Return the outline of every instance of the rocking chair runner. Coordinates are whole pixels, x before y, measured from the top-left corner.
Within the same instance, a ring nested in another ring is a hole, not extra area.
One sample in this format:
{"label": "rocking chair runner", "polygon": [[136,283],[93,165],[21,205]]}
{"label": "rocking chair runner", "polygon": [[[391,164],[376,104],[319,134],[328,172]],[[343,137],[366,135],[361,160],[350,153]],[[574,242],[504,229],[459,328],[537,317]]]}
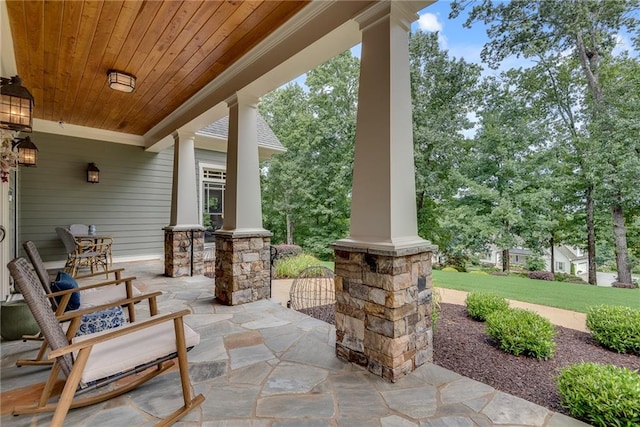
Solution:
{"label": "rocking chair runner", "polygon": [[[85,310],[92,307],[103,306],[114,307],[122,304],[126,310],[128,322],[135,322],[135,312],[134,303],[147,299],[151,316],[155,316],[157,312],[157,303],[156,299],[162,292],[143,294],[131,284],[135,277],[121,278],[122,269],[112,270],[116,278],[115,280],[82,286],[75,290],[52,292],[49,275],[34,243],[30,241],[25,241],[23,246],[40,281],[42,287],[50,302],[52,308],[58,317],[62,315],[73,292],[81,292],[81,302],[79,310]],[[41,346],[40,350],[35,359],[21,359],[16,362],[16,366],[37,365],[49,365],[53,362],[44,358],[48,346],[46,340]],[[42,333],[37,336],[24,336],[22,340],[41,339]],[[85,278],[104,273],[97,273],[76,277]],[[56,297],[60,298],[59,304]]]}
{"label": "rocking chair runner", "polygon": [[[19,258],[9,262],[8,267],[18,289],[22,294],[51,348],[49,355],[55,362],[37,405],[28,407],[14,407],[14,415],[32,413],[55,412],[50,426],[62,426],[69,409],[86,406],[107,400],[131,390],[163,372],[173,365],[172,359],[177,356],[182,388],[184,404],[157,425],[170,425],[204,401],[202,394],[192,398],[188,368],[187,349],[199,344],[199,335],[183,323],[183,316],[190,314],[188,310],[152,318],[115,329],[74,338],[71,345],[55,315],[32,269],[26,260]],[[135,373],[154,366],[156,367],[130,383],[92,396],[78,397],[80,392],[107,384],[129,374]],[[67,378],[58,402],[48,404],[60,370]],[[70,331],[77,327],[80,318],[76,316],[71,320]],[[68,312],[65,317],[73,314]]]}

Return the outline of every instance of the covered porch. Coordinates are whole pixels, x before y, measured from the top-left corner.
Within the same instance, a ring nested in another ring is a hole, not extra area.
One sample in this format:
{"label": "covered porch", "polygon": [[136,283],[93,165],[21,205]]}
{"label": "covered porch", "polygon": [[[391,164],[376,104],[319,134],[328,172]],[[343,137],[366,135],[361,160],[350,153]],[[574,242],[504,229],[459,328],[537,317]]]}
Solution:
{"label": "covered porch", "polygon": [[[361,41],[361,60],[350,235],[334,243],[336,257],[337,327],[336,352],[342,359],[363,366],[387,380],[396,381],[431,360],[431,244],[417,235],[409,70],[408,33],[420,10],[432,1],[384,1],[240,2],[155,2],[34,4],[11,1],[2,2],[3,31],[2,75],[22,74],[24,84],[33,89],[35,100],[33,136],[41,141],[42,168],[17,170],[11,191],[4,184],[2,197],[14,204],[1,204],[9,238],[2,242],[0,257],[3,265],[21,253],[20,243],[32,239],[53,267],[60,256],[52,230],[64,215],[98,213],[114,231],[113,259],[117,260],[125,239],[141,259],[162,251],[165,277],[202,273],[203,227],[195,168],[198,131],[221,117],[230,116],[223,170],[226,175],[222,227],[216,231],[216,278],[208,283],[218,302],[232,306],[268,299],[270,232],[262,226],[256,108],[261,96]],[[88,185],[58,166],[72,156],[70,166],[94,156],[110,157],[114,173],[104,177],[110,188]],[[128,71],[127,86],[107,84],[106,76],[121,67],[136,67]],[[128,145],[129,154],[114,154],[116,144]],[[3,268],[3,295],[8,293],[8,275]],[[78,55],[86,55],[89,67],[80,67]],[[69,31],[65,20],[78,24],[78,32]],[[42,33],[25,31],[36,23]],[[53,193],[55,197],[42,206],[38,203]],[[202,25],[202,33],[193,34],[193,25]],[[127,163],[144,154],[144,160]],[[209,37],[203,46],[199,37]],[[174,23],[168,29],[163,20]],[[95,33],[88,24],[98,25]]]}
{"label": "covered porch", "polygon": [[[161,274],[161,260],[117,264],[138,277],[137,284],[141,289],[163,290],[158,309],[163,312],[188,308],[193,312],[185,321],[201,335],[201,343],[189,353],[189,368],[194,391],[205,395],[206,401],[180,421],[182,425],[205,426],[475,426],[513,425],[544,427],[585,425],[577,421],[427,362],[397,383],[390,383],[360,367],[339,360],[335,354],[335,327],[284,307],[279,301],[267,299],[237,306],[226,306],[216,302],[208,279],[203,276],[168,278]],[[78,426],[113,425],[141,426],[157,422],[153,415],[163,416],[181,391],[176,372],[168,372],[129,393],[105,403],[71,411],[67,419],[68,424]],[[2,414],[0,423],[15,426],[47,425],[52,414],[12,416],[6,412],[16,400],[23,403],[38,396],[32,393],[45,381],[49,368],[35,367],[15,368],[15,359],[34,355],[40,345],[36,342],[2,342],[1,389]],[[149,313],[139,312],[141,318]]]}

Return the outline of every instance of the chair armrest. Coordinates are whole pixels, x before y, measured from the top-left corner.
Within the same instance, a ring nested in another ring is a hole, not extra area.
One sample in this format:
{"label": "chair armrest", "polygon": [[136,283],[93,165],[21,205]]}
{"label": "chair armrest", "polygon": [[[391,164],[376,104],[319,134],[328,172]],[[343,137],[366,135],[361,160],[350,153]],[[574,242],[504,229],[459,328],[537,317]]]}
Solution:
{"label": "chair armrest", "polygon": [[107,286],[118,285],[122,283],[130,283],[137,278],[133,276],[104,282],[102,282],[84,286],[79,286],[78,288],[68,289],[47,294],[47,297],[50,298],[58,296],[61,296],[72,293],[85,291]]}
{"label": "chair armrest", "polygon": [[56,316],[60,322],[71,320],[76,318],[80,318],[85,315],[110,308],[120,306],[145,300],[154,300],[154,305],[157,297],[162,295],[162,291],[157,291],[148,294],[144,294],[129,298],[111,302],[97,306],[91,307],[81,310],[74,310],[65,312]]}
{"label": "chair armrest", "polygon": [[[76,275],[74,278],[77,280],[103,275],[105,275],[105,271],[101,271],[101,272],[90,273],[81,275]],[[117,269],[113,269],[108,271],[107,274],[114,273],[115,273],[115,280],[121,279],[120,275],[124,270],[124,268],[119,268]]]}
{"label": "chair armrest", "polygon": [[183,317],[190,314],[190,310],[186,309],[178,312],[157,316],[138,322],[127,325],[127,326],[114,329],[109,332],[94,338],[92,338],[50,351],[48,355],[48,359],[53,359],[69,353],[93,346],[101,342],[107,341],[127,334],[133,332],[154,326],[161,323],[173,320],[174,322],[178,319],[182,320]]}

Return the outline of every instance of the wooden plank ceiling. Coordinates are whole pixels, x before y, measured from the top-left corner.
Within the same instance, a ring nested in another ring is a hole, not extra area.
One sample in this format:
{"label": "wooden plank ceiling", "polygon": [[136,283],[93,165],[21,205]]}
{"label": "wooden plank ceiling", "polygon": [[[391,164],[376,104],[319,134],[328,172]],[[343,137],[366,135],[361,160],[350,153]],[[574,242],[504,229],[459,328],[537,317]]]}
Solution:
{"label": "wooden plank ceiling", "polygon": [[[212,0],[120,1],[22,1],[8,0],[7,6],[14,46],[18,73],[35,98],[35,118],[133,134],[142,135],[186,101],[306,5],[308,1],[216,1]],[[106,72],[111,69],[120,70],[137,76],[135,91],[124,93],[109,89]]]}

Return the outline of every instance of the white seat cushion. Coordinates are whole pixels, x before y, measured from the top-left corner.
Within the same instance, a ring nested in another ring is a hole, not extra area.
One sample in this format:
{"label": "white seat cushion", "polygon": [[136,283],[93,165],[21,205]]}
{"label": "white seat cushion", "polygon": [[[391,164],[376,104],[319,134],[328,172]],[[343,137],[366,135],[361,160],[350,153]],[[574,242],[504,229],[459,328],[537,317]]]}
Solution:
{"label": "white seat cushion", "polygon": [[[153,361],[177,351],[173,321],[167,321],[157,325],[127,334],[95,345],[92,350],[82,376],[82,383],[87,383],[119,373]],[[184,323],[186,348],[192,347],[198,344],[201,336]],[[96,333],[73,338],[72,343],[81,342],[113,331],[106,330]],[[118,328],[119,332],[141,322],[131,323]]]}
{"label": "white seat cushion", "polygon": [[[120,283],[122,284],[111,286],[106,286],[99,288],[91,289],[80,292],[80,309],[84,309],[93,307],[127,298],[125,283]],[[141,292],[133,285],[132,290],[133,296],[141,295]]]}

